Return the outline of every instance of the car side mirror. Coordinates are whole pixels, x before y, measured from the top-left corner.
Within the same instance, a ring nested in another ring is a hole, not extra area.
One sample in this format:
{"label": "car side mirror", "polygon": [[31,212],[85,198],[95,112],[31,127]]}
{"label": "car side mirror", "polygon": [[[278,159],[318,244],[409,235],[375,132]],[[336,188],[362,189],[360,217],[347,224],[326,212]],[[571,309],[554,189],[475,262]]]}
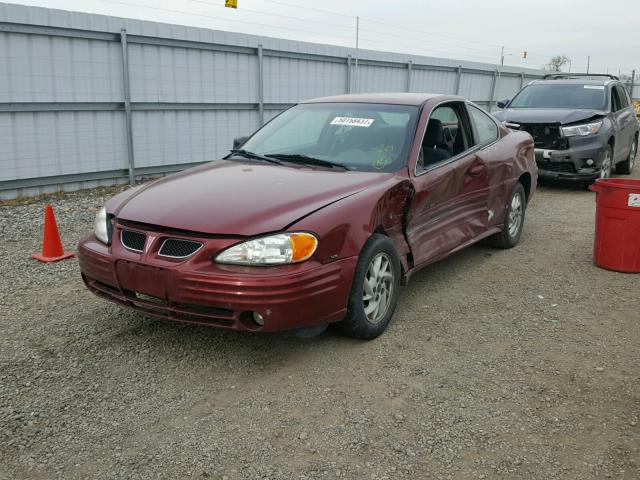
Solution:
{"label": "car side mirror", "polygon": [[233,143],[233,149],[237,149],[241,147],[249,138],[249,136],[242,136],[234,138]]}
{"label": "car side mirror", "polygon": [[502,109],[506,108],[509,103],[510,99],[503,99],[505,100],[498,101],[496,104],[497,107],[501,109]]}

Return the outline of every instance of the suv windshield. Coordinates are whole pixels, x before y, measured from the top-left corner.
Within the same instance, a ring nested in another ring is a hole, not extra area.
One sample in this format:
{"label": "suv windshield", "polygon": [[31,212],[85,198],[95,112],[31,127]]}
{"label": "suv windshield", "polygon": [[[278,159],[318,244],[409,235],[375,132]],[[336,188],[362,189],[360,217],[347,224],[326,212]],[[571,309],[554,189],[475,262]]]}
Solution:
{"label": "suv windshield", "polygon": [[518,93],[516,97],[509,103],[509,108],[560,108],[583,109],[594,109],[601,110],[605,108],[605,86],[599,85],[546,83],[542,84],[533,84],[526,87]]}
{"label": "suv windshield", "polygon": [[317,104],[300,104],[282,113],[258,131],[242,146],[243,150],[265,156],[280,154],[284,160],[286,155],[292,155],[291,159],[304,163],[304,156],[340,164],[351,170],[393,172],[407,165],[408,152],[415,127],[418,112],[418,108],[413,106],[357,103],[319,103]]}

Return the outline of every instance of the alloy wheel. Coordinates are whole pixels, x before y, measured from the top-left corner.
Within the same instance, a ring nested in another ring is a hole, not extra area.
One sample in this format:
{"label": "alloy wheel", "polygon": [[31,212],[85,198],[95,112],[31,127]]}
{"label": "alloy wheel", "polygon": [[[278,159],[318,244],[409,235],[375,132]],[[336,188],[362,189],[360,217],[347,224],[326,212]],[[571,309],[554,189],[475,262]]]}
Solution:
{"label": "alloy wheel", "polygon": [[637,146],[637,140],[632,143],[629,160],[629,172],[633,171],[635,161]]}
{"label": "alloy wheel", "polygon": [[508,216],[508,230],[509,234],[513,239],[517,234],[521,225],[523,217],[523,200],[522,196],[520,192],[516,192],[512,198],[511,202],[510,209]]}
{"label": "alloy wheel", "polygon": [[380,252],[371,260],[364,279],[363,294],[362,298],[363,302],[365,316],[370,323],[376,324],[383,320],[389,308],[393,294],[394,284],[394,278],[393,265],[390,258],[387,253]]}

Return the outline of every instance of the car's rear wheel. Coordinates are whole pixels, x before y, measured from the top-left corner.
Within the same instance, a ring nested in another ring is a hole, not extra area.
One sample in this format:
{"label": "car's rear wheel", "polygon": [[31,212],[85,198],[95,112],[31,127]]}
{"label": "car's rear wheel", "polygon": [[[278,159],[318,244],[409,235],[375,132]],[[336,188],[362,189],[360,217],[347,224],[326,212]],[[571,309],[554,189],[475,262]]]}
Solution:
{"label": "car's rear wheel", "polygon": [[394,313],[397,303],[401,271],[400,261],[392,242],[382,234],[374,234],[367,242],[362,250],[355,270],[352,288],[349,299],[347,317],[336,326],[346,335],[360,339],[373,339],[382,333],[387,327]]}
{"label": "car's rear wheel", "polygon": [[632,144],[630,152],[628,157],[625,161],[621,162],[616,165],[616,173],[625,174],[631,174],[634,167],[637,152],[638,140],[639,139],[635,138]]}
{"label": "car's rear wheel", "polygon": [[508,203],[503,230],[489,238],[490,244],[498,248],[506,249],[511,248],[518,244],[522,233],[524,223],[526,207],[526,194],[522,184],[519,181],[514,188]]}

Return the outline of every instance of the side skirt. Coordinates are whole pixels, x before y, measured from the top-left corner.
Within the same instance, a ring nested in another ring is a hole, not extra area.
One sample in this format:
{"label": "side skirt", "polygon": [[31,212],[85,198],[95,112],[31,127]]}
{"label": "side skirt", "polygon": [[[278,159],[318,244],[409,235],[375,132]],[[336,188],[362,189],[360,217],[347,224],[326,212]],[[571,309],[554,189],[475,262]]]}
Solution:
{"label": "side skirt", "polygon": [[410,278],[413,274],[425,267],[450,256],[457,252],[486,238],[503,230],[503,225],[498,225],[492,227],[485,232],[478,236],[448,252],[438,257],[434,258],[415,266],[406,272],[406,273],[403,277],[402,285],[407,285]]}

